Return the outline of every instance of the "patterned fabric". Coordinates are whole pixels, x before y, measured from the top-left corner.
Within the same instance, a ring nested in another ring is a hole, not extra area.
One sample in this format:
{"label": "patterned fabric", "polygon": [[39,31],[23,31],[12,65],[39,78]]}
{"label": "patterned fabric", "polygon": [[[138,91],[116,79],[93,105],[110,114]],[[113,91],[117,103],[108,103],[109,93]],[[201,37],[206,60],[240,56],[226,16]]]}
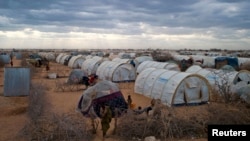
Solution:
{"label": "patterned fabric", "polygon": [[[90,117],[90,113],[89,113],[91,108],[93,108],[95,113],[99,118],[100,116],[100,109],[102,105],[109,105],[112,112],[112,115],[114,118],[115,114],[115,107],[117,110],[117,115],[118,117],[122,115],[122,113],[126,112],[126,111],[128,108],[128,106],[121,92],[119,91],[108,95],[94,99],[93,99],[91,104],[88,109],[89,110],[83,111],[80,112],[84,115],[82,116]],[[82,98],[81,98],[78,104],[78,108],[81,109],[81,106]]]}

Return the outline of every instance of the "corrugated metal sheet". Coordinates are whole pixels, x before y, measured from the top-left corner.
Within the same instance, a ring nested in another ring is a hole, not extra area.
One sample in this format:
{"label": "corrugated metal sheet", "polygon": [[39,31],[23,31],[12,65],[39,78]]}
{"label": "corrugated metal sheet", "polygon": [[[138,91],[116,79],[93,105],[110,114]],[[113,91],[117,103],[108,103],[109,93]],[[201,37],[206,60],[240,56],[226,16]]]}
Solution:
{"label": "corrugated metal sheet", "polygon": [[31,79],[30,72],[30,68],[12,67],[5,67],[4,70],[4,96],[25,96],[29,95],[30,87],[30,83]]}

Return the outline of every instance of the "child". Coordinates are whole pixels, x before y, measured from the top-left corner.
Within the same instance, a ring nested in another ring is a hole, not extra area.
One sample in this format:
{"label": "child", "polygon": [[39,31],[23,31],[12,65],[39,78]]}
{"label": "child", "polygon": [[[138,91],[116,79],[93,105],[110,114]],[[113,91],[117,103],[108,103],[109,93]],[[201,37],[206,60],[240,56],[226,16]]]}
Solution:
{"label": "child", "polygon": [[131,107],[132,105],[132,100],[131,95],[128,95],[127,101],[128,107],[129,109],[133,108]]}

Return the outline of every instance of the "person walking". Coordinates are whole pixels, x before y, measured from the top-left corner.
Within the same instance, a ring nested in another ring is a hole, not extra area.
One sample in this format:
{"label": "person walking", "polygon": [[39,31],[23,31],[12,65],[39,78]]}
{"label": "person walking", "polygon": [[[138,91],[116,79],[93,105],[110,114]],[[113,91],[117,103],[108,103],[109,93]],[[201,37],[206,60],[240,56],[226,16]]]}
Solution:
{"label": "person walking", "polygon": [[106,134],[108,130],[110,127],[110,123],[112,119],[112,112],[109,106],[107,105],[102,105],[101,109],[100,110],[101,119],[101,123],[103,135],[103,141],[105,140],[106,136]]}

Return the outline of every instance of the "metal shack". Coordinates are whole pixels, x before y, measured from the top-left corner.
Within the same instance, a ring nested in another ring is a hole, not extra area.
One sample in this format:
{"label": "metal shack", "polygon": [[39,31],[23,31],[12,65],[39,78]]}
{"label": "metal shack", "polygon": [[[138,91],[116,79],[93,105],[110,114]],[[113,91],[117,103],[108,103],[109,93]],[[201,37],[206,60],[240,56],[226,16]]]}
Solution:
{"label": "metal shack", "polygon": [[30,89],[30,83],[31,79],[30,72],[30,68],[18,67],[5,67],[4,70],[4,96],[25,96],[29,95]]}

